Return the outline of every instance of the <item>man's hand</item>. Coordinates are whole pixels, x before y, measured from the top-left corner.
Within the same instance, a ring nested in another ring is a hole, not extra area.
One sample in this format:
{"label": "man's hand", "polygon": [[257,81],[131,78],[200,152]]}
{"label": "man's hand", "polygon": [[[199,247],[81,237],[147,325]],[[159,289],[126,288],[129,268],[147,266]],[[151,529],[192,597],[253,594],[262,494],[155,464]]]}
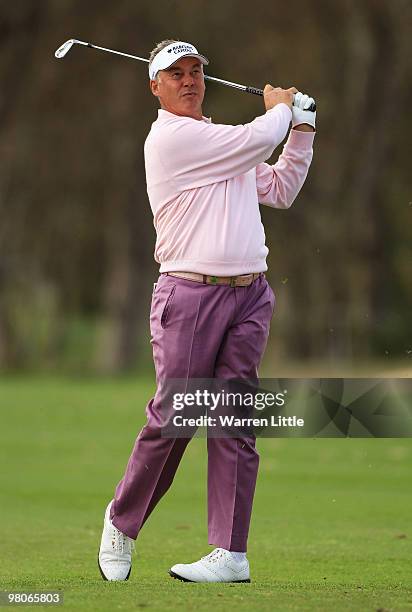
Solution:
{"label": "man's hand", "polygon": [[269,110],[274,107],[278,104],[283,103],[287,104],[291,109],[292,107],[294,96],[298,91],[294,86],[286,90],[279,87],[275,88],[268,84],[267,83],[263,91],[264,102],[266,110]]}
{"label": "man's hand", "polygon": [[294,98],[294,104],[292,107],[292,128],[294,128],[303,131],[311,131],[315,129],[316,111],[314,112],[307,109],[315,102],[314,99],[303,93],[297,92]]}

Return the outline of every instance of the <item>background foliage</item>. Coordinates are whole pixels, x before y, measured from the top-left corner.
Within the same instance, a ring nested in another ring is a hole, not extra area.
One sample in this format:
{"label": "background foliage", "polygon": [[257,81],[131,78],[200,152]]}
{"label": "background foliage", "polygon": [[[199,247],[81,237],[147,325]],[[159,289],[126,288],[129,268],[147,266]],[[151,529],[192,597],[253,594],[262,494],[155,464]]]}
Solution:
{"label": "background foliage", "polygon": [[[199,0],[195,3],[159,0],[155,2],[92,0],[21,0],[0,6],[0,368],[5,369],[35,368],[113,371],[142,368],[149,364],[148,315],[152,285],[158,272],[153,257],[155,235],[145,187],[143,143],[156,113],[157,102],[149,92],[145,65],[78,47],[63,62],[54,59],[54,49],[71,37],[146,56],[158,41],[171,37],[192,41],[211,59],[209,74],[252,85],[296,86],[317,98],[318,120],[314,160],[306,184],[290,211],[261,210],[270,251],[268,276],[278,300],[266,362],[269,371],[294,360],[357,363],[362,360],[383,359],[409,367],[412,350],[411,325],[412,198],[410,172],[411,29],[412,5],[408,0],[314,0],[310,3],[262,2]],[[263,111],[262,100],[209,83],[204,110],[216,123],[246,123]]]}

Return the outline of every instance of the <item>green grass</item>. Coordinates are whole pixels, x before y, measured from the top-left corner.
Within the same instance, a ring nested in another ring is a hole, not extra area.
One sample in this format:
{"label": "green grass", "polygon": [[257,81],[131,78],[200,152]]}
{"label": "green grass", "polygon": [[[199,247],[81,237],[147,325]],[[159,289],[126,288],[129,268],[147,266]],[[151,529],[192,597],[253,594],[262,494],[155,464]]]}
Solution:
{"label": "green grass", "polygon": [[65,592],[64,610],[231,610],[328,611],[335,610],[412,610],[412,476],[412,439],[265,439],[258,442],[261,460],[248,552],[253,582],[248,585],[207,585],[185,584],[170,579],[166,571],[174,562],[192,562],[212,549],[207,546],[205,439],[192,440],[170,493],[164,498],[138,538],[131,579],[125,583],[103,583],[95,566],[104,510],[122,474],[136,435],[145,419],[143,409],[154,387],[152,381],[120,380],[78,380],[15,378],[0,381],[0,523],[1,527],[0,588],[4,590],[33,590],[58,589]]}

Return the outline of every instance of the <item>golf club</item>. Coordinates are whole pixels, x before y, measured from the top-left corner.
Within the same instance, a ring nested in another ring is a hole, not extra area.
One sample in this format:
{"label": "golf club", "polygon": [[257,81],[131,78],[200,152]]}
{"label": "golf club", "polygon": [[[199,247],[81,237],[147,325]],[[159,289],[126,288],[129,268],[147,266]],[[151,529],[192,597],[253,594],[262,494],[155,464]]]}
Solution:
{"label": "golf club", "polygon": [[[58,48],[55,52],[55,57],[61,59],[65,57],[72,47],[73,45],[77,44],[91,48],[115,54],[144,62],[149,63],[148,59],[122,52],[106,48],[75,39],[69,39]],[[204,75],[205,80],[214,82],[246,92],[261,96],[263,96],[263,90],[251,86],[247,86],[210,76]],[[317,106],[313,103],[308,110],[315,111]]]}

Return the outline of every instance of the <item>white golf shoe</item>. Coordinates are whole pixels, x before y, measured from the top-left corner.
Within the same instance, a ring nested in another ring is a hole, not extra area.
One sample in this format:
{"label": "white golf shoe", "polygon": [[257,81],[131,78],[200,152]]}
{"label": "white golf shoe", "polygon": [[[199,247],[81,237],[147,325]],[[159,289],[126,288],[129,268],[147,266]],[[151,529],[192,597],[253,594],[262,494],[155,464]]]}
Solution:
{"label": "white golf shoe", "polygon": [[242,561],[238,562],[234,560],[231,552],[221,548],[215,548],[210,554],[191,564],[175,564],[169,571],[170,576],[185,582],[250,582],[249,564],[246,558]]}
{"label": "white golf shoe", "polygon": [[98,566],[103,579],[109,581],[121,581],[128,580],[131,570],[132,552],[134,549],[134,540],[121,532],[114,526],[110,519],[110,509],[113,499],[108,505],[105,513],[103,530],[98,558]]}

